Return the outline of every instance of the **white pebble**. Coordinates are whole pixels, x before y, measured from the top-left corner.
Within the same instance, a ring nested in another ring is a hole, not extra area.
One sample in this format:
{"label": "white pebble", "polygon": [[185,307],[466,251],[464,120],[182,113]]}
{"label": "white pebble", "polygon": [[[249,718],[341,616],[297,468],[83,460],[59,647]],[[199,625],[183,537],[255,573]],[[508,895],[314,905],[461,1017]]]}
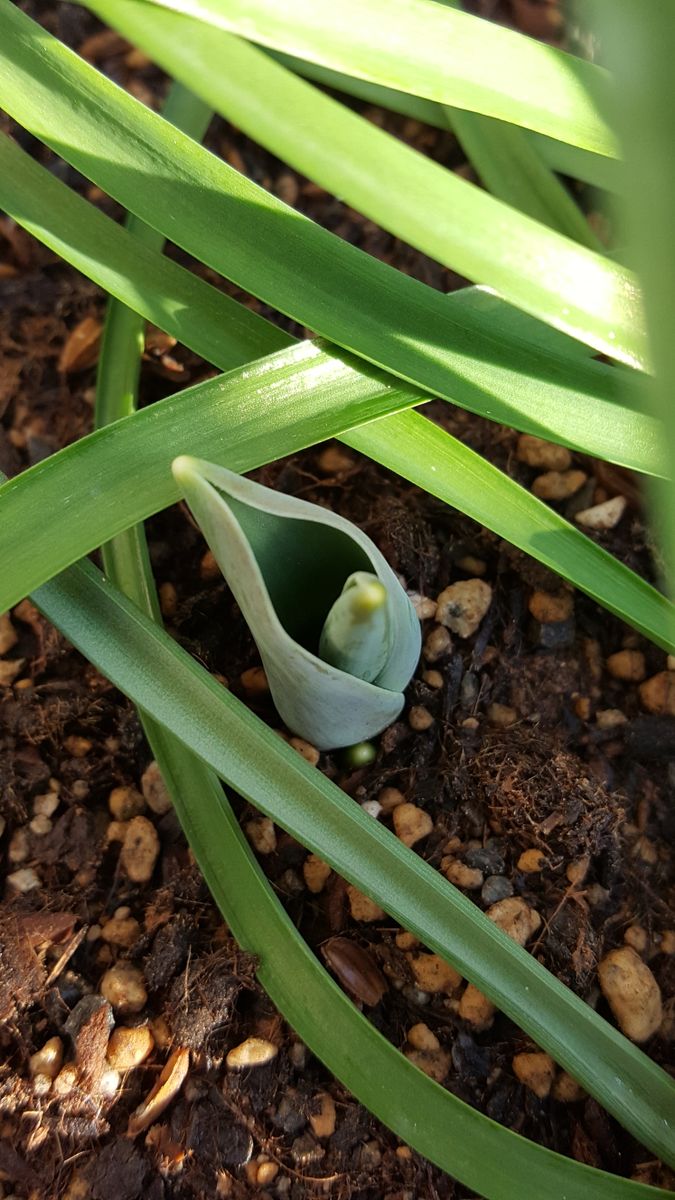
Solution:
{"label": "white pebble", "polygon": [[7,884],[19,893],[26,893],[41,886],[41,881],[39,877],[32,868],[21,868],[21,869],[7,876]]}
{"label": "white pebble", "polygon": [[226,1060],[228,1068],[235,1070],[260,1066],[265,1064],[275,1058],[278,1053],[278,1047],[264,1038],[251,1037],[229,1051]]}
{"label": "white pebble", "polygon": [[620,495],[602,503],[580,511],[575,516],[576,522],[585,528],[597,531],[604,531],[613,529],[620,521],[625,511],[627,503],[625,496]]}

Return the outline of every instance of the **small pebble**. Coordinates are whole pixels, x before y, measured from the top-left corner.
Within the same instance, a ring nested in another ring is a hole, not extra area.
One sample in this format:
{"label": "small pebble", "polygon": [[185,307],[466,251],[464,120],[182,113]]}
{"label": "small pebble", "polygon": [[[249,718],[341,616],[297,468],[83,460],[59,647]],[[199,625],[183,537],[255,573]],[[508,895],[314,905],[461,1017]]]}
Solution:
{"label": "small pebble", "polygon": [[111,1068],[123,1072],[134,1068],[144,1061],[150,1054],[154,1048],[155,1042],[152,1032],[148,1025],[144,1024],[136,1027],[117,1026],[112,1033],[108,1043],[106,1058]]}
{"label": "small pebble", "polygon": [[516,455],[519,461],[533,467],[543,468],[548,471],[555,471],[560,472],[568,470],[571,465],[572,458],[569,450],[565,447],[551,443],[530,434],[521,434],[518,439]]}
{"label": "small pebble", "polygon": [[9,862],[16,865],[22,863],[28,858],[30,851],[28,832],[27,827],[23,826],[16,829],[10,840],[7,853]]}
{"label": "small pebble", "polygon": [[[284,171],[279,174],[276,181],[275,189],[278,196],[284,203],[292,207],[297,203],[299,197],[300,191],[298,180],[291,172]],[[328,453],[332,448],[328,446]],[[342,453],[338,450],[338,454]]]}
{"label": "small pebble", "polygon": [[0,660],[0,686],[5,687],[9,687],[19,675],[25,664],[25,659],[17,659],[13,660]]}
{"label": "small pebble", "polygon": [[589,871],[591,860],[589,855],[584,855],[569,863],[566,869],[566,877],[571,884],[577,886],[583,883]]}
{"label": "small pebble", "polygon": [[430,598],[421,595],[417,593],[412,593],[409,598],[420,621],[434,617],[436,608],[436,602]]}
{"label": "small pebble", "polygon": [[515,709],[507,705],[495,702],[488,706],[487,713],[488,720],[491,725],[497,728],[507,728],[513,726],[517,720],[517,713]]}
{"label": "small pebble", "polygon": [[98,1089],[101,1095],[110,1097],[114,1095],[119,1088],[121,1081],[120,1076],[118,1071],[113,1069],[108,1069],[103,1072],[100,1078]]}
{"label": "small pebble", "polygon": [[107,826],[105,835],[107,843],[114,842],[124,842],[128,826],[128,822],[111,821]]}
{"label": "small pebble", "polygon": [[659,952],[670,955],[675,954],[675,929],[666,929],[661,932],[659,946]]}
{"label": "small pebble", "polygon": [[620,709],[612,708],[598,710],[596,714],[596,725],[601,730],[611,730],[619,727],[627,722],[627,717]]}
{"label": "small pebble", "polygon": [[331,866],[314,854],[310,854],[303,864],[303,876],[308,890],[314,894],[318,894],[322,892],[331,873]]}
{"label": "small pebble", "polygon": [[41,886],[41,880],[33,868],[22,868],[17,871],[7,875],[6,880],[7,884],[15,891],[21,894],[29,892]]}
{"label": "small pebble", "polygon": [[387,813],[405,802],[405,796],[399,789],[392,787],[385,787],[378,793],[378,801],[383,812]]}
{"label": "small pebble", "polygon": [[532,935],[541,926],[541,919],[538,913],[533,909],[520,897],[512,897],[500,901],[492,905],[487,911],[486,915],[517,943],[523,946]]}
{"label": "small pebble", "polygon": [[220,577],[221,572],[216,559],[211,550],[207,550],[201,558],[199,570],[200,574],[200,578],[206,582],[210,582]]}
{"label": "small pebble", "polygon": [[334,1101],[328,1092],[320,1092],[313,1099],[309,1115],[309,1122],[315,1137],[322,1139],[331,1137],[335,1130],[336,1124],[336,1111]]}
{"label": "small pebble", "polygon": [[135,883],[147,882],[151,879],[160,851],[159,837],[152,822],[143,816],[137,816],[128,823],[120,856],[120,864],[130,880]]}
{"label": "small pebble", "polygon": [[266,674],[262,667],[255,667],[245,670],[240,677],[240,683],[247,694],[251,697],[266,695],[269,691],[269,686]]}
{"label": "small pebble", "polygon": [[449,586],[438,597],[436,619],[442,626],[446,626],[462,638],[466,638],[475,633],[490,607],[492,596],[492,587],[483,580],[475,578],[468,580],[460,581]]}
{"label": "small pebble", "polygon": [[438,690],[442,688],[444,684],[444,677],[438,670],[425,670],[422,675],[422,679],[427,685],[435,690]]}
{"label": "small pebble", "polygon": [[258,1164],[256,1182],[258,1186],[264,1187],[275,1180],[279,1171],[279,1167],[277,1163],[270,1161]]}
{"label": "small pebble", "polygon": [[403,1051],[406,1058],[431,1078],[441,1084],[446,1077],[451,1063],[451,1055],[442,1050],[430,1051],[420,1050],[413,1048],[408,1048]]}
{"label": "small pebble", "polygon": [[649,940],[646,930],[641,926],[636,924],[628,927],[624,932],[624,942],[635,950],[639,954],[644,955],[648,948]]}
{"label": "small pebble", "polygon": [[158,591],[160,606],[162,614],[166,619],[170,620],[176,615],[178,604],[178,599],[176,587],[171,581],[164,581],[159,586]]}
{"label": "small pebble", "polygon": [[269,817],[260,816],[248,821],[245,825],[246,835],[256,852],[262,855],[274,854],[277,848],[277,838],[274,824]]}
{"label": "small pebble", "polygon": [[70,1094],[77,1085],[78,1077],[78,1068],[73,1064],[66,1064],[61,1070],[54,1080],[53,1087],[55,1093],[62,1096]]}
{"label": "small pebble", "polygon": [[411,803],[406,802],[394,808],[393,813],[393,824],[396,835],[406,846],[411,847],[419,841],[430,834],[433,828],[433,820],[429,814]]}
{"label": "small pebble", "polygon": [[172,800],[162,776],[157,762],[153,760],[146,769],[141,778],[141,786],[144,798],[149,808],[157,815],[165,815],[172,807]]}
{"label": "small pebble", "polygon": [[619,522],[625,511],[628,502],[624,496],[620,495],[576,513],[574,518],[576,522],[585,528],[597,531],[605,531],[613,529]]}
{"label": "small pebble", "polygon": [[513,886],[510,881],[505,876],[491,875],[485,881],[481,890],[481,898],[486,905],[492,905],[513,895]]}
{"label": "small pebble", "polygon": [[565,621],[572,617],[574,610],[574,599],[572,593],[564,591],[557,593],[552,593],[541,591],[534,591],[528,600],[528,607],[531,615],[538,621],[543,624]]}
{"label": "small pebble", "polygon": [[339,446],[335,445],[329,445],[317,456],[317,464],[322,474],[333,475],[351,470],[354,466],[354,459],[343,449]]}
{"label": "small pebble", "polygon": [[147,993],[142,971],[132,964],[120,961],[108,970],[103,977],[100,984],[100,993],[112,1006],[121,1015],[138,1013],[143,1009],[147,1001]]}
{"label": "small pebble", "polygon": [[15,631],[10,618],[9,613],[6,612],[0,615],[0,657],[6,654],[18,643],[18,636]]}
{"label": "small pebble", "polygon": [[635,841],[632,851],[634,857],[638,857],[645,862],[653,865],[658,861],[659,855],[657,847],[652,840],[643,835]]}
{"label": "small pebble", "polygon": [[549,1095],[555,1076],[556,1066],[551,1056],[543,1052],[524,1052],[515,1055],[512,1061],[513,1070],[519,1080],[541,1099]]}
{"label": "small pebble", "polygon": [[52,817],[58,807],[60,802],[58,793],[52,791],[36,796],[33,801],[33,811],[35,816],[39,816]]}
{"label": "small pebble", "polygon": [[634,1042],[639,1043],[646,1041],[659,1029],[663,1014],[661,992],[652,972],[635,951],[628,945],[609,952],[601,961],[598,968],[598,977],[602,991],[623,1033]]}
{"label": "small pebble", "polygon": [[483,883],[483,873],[478,869],[467,865],[459,860],[454,859],[444,867],[444,873],[449,882],[458,887],[467,890],[474,890],[481,887]]}
{"label": "small pebble", "polygon": [[473,555],[469,554],[462,557],[456,561],[456,565],[459,569],[472,576],[483,576],[487,569],[485,561]]}
{"label": "small pebble", "polygon": [[133,787],[121,786],[113,789],[110,793],[108,799],[108,807],[113,818],[118,821],[128,821],[137,816],[141,815],[145,809],[146,803],[144,796]]}
{"label": "small pebble", "polygon": [[408,1044],[413,1048],[421,1051],[434,1052],[440,1050],[440,1042],[426,1024],[422,1023],[418,1023],[411,1027],[408,1032],[407,1037]]}
{"label": "small pebble", "polygon": [[430,994],[436,994],[442,992],[451,993],[457,990],[462,982],[462,977],[452,966],[435,954],[427,953],[418,953],[409,955],[409,961],[417,986],[424,991]]}
{"label": "small pebble", "polygon": [[238,1070],[260,1066],[269,1062],[277,1056],[278,1048],[275,1044],[265,1039],[257,1037],[250,1037],[229,1051],[226,1058],[227,1067],[232,1070]]}
{"label": "small pebble", "polygon": [[436,627],[432,630],[424,641],[423,650],[424,658],[429,662],[436,662],[448,654],[452,646],[452,642],[448,630],[441,625]]}
{"label": "small pebble", "polygon": [[409,723],[412,729],[417,732],[422,732],[428,730],[434,723],[434,719],[430,712],[423,706],[413,706],[410,710],[408,717]]}
{"label": "small pebble", "polygon": [[640,699],[643,706],[648,712],[658,714],[675,715],[675,672],[668,670],[660,672],[641,684],[639,690]]}
{"label": "small pebble", "polygon": [[36,836],[40,837],[44,836],[50,832],[53,826],[52,821],[46,815],[40,814],[32,819],[29,826],[32,833]]}
{"label": "small pebble", "polygon": [[460,997],[458,1012],[460,1018],[470,1024],[476,1032],[484,1032],[492,1026],[496,1010],[494,1004],[474,985],[469,983]]}
{"label": "small pebble", "polygon": [[307,741],[299,737],[294,736],[289,739],[289,744],[308,762],[313,766],[317,766],[320,756],[319,750],[313,745]]}
{"label": "small pebble", "polygon": [[667,655],[667,669],[671,671],[675,671],[675,655]]}
{"label": "small pebble", "polygon": [[565,471],[551,470],[536,477],[532,485],[532,491],[538,498],[550,501],[559,501],[567,499],[576,493],[588,479],[586,473],[580,470],[569,470]]}
{"label": "small pebble", "polygon": [[525,873],[536,873],[540,871],[545,867],[547,860],[544,852],[536,848],[532,848],[523,852],[519,857],[517,864],[517,869]]}
{"label": "small pebble", "polygon": [[101,937],[104,942],[127,949],[134,945],[141,935],[141,928],[139,922],[133,917],[122,918],[112,917],[103,927],[101,931]]}
{"label": "small pebble", "polygon": [[624,649],[609,656],[606,663],[609,674],[614,678],[628,682],[642,682],[645,678],[646,672],[645,657],[641,651],[633,649]]}
{"label": "small pebble", "polygon": [[411,950],[420,945],[419,939],[411,932],[404,930],[399,930],[395,936],[395,943],[397,947],[402,950]]}
{"label": "small pebble", "polygon": [[555,1080],[551,1093],[554,1099],[563,1103],[576,1103],[585,1098],[586,1094],[576,1080],[566,1072],[562,1071]]}
{"label": "small pebble", "polygon": [[372,800],[367,800],[361,803],[361,809],[370,816],[377,820],[381,814],[382,808],[378,801],[370,799]]}
{"label": "small pebble", "polygon": [[45,1043],[42,1048],[31,1056],[29,1062],[29,1068],[32,1076],[42,1075],[52,1080],[57,1076],[63,1064],[64,1048],[62,1039],[55,1035]]}
{"label": "small pebble", "polygon": [[92,742],[88,739],[74,735],[65,739],[64,746],[70,755],[76,758],[86,757],[92,748]]}
{"label": "small pebble", "polygon": [[346,888],[351,914],[354,920],[362,922],[370,922],[384,919],[385,914],[381,907],[351,884]]}

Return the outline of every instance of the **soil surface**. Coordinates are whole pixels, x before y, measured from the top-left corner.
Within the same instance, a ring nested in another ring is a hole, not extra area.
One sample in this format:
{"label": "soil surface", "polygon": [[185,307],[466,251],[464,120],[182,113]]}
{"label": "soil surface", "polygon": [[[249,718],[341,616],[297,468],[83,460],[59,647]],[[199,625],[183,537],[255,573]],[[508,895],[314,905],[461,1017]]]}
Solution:
{"label": "soil surface", "polygon": [[[255,963],[237,949],[208,895],[155,773],[134,709],[25,601],[0,623],[0,776],[4,897],[0,913],[0,1196],[108,1200],[327,1196],[379,1200],[469,1196],[468,1192],[416,1155],[368,1114],[301,1045],[255,983]],[[499,538],[335,442],[268,466],[256,475],[263,483],[333,508],[366,529],[416,598],[426,648],[400,720],[379,739],[373,764],[353,771],[340,755],[321,754],[317,766],[378,819],[396,829],[402,803],[420,833],[413,848],[483,908],[512,899],[530,923],[529,951],[604,1016],[615,1019],[598,982],[598,965],[611,949],[629,946],[647,966],[663,996],[663,1021],[643,1047],[659,1064],[672,1064],[675,980],[672,852],[675,720],[646,684],[668,668],[664,654]],[[361,950],[364,969],[381,971],[385,994],[365,1011],[381,1031],[462,1099],[523,1134],[583,1162],[669,1188],[674,1178],[561,1072],[529,1057],[538,1050],[507,1018],[490,1012],[404,931],[240,801],[240,818],[276,891],[316,953],[337,936]],[[90,431],[103,294],[4,218],[0,221],[0,469],[12,475]],[[197,530],[179,506],[148,522],[148,535],[165,618],[172,635],[275,729],[281,725],[260,679],[255,645]],[[214,121],[206,143],[239,169],[347,240],[445,292],[463,282],[298,176],[220,121]],[[160,103],[165,81],[141,56],[75,6],[27,2],[22,6],[148,104]],[[559,467],[580,472],[577,489],[555,507],[568,515],[621,494],[628,502],[617,526],[594,537],[642,575],[654,578],[637,483],[624,473],[578,456]],[[436,401],[425,412],[525,485],[541,489],[548,449],[530,454],[517,435]],[[211,374],[209,364],[150,329],[141,378],[141,401],[148,403]],[[484,618],[467,637],[437,624],[435,602],[444,589],[463,579],[490,600]],[[418,148],[473,178],[453,137],[368,109],[366,112]],[[15,128],[16,138],[65,180],[117,217],[118,206]],[[274,1044],[276,1055],[264,1065],[238,1071],[227,1066],[226,1055],[253,1036]],[[128,1122],[163,1073],[167,1107],[139,1129]],[[531,32],[556,37],[556,7],[520,1],[515,19],[550,23]],[[131,844],[142,844],[146,866],[130,872]]]}

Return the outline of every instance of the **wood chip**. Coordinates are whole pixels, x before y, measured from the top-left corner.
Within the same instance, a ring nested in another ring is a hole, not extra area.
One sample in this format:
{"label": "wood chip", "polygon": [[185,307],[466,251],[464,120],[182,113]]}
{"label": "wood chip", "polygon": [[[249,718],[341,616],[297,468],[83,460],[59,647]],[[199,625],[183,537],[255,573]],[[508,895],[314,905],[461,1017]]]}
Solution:
{"label": "wood chip", "polygon": [[182,1047],[175,1050],[170,1056],[155,1085],[146,1098],[130,1117],[126,1136],[135,1137],[155,1122],[179,1092],[188,1072],[190,1057],[188,1049]]}
{"label": "wood chip", "polygon": [[92,316],[87,316],[71,331],[61,351],[58,363],[58,370],[65,374],[83,370],[94,365],[98,360],[101,341],[102,327],[101,322]]}

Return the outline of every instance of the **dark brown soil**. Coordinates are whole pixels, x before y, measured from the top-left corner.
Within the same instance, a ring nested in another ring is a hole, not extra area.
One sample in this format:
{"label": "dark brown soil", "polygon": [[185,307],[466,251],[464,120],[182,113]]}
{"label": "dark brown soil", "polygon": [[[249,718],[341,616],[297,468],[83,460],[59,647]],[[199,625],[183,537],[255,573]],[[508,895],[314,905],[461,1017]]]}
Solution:
{"label": "dark brown soil", "polygon": [[[255,963],[238,951],[208,895],[173,814],[147,810],[162,846],[151,881],[133,885],[122,868],[108,800],[114,787],[139,785],[150,758],[134,709],[25,602],[10,615],[16,638],[0,662],[22,661],[0,692],[0,775],[3,876],[33,869],[38,885],[23,893],[8,881],[0,911],[0,1195],[121,1200],[204,1197],[350,1197],[364,1200],[462,1197],[468,1193],[404,1146],[348,1095],[287,1028],[255,981]],[[316,447],[257,473],[262,482],[332,507],[367,530],[411,590],[434,599],[451,582],[481,574],[493,587],[493,602],[477,634],[454,642],[442,661],[420,665],[402,719],[382,736],[373,765],[351,772],[339,755],[322,755],[318,765],[360,804],[393,787],[432,817],[434,829],[414,848],[441,871],[452,857],[491,881],[468,893],[484,909],[493,894],[522,896],[542,919],[530,952],[610,1020],[597,980],[598,960],[625,940],[640,950],[662,988],[666,1017],[645,1051],[666,1067],[672,1059],[674,985],[672,860],[675,719],[643,711],[637,686],[609,676],[606,657],[624,647],[644,651],[647,677],[664,669],[664,655],[579,594],[566,621],[539,623],[529,611],[533,591],[560,594],[560,582],[543,568],[459,514],[342,447]],[[364,950],[383,973],[388,990],[368,1015],[395,1044],[404,1048],[410,1027],[424,1022],[451,1056],[445,1086],[483,1112],[543,1144],[598,1167],[667,1187],[674,1179],[587,1096],[570,1102],[537,1097],[513,1073],[513,1054],[533,1048],[527,1037],[499,1014],[491,1029],[479,1033],[459,1018],[457,994],[424,992],[416,984],[401,933],[388,919],[354,920],[344,882],[332,875],[318,895],[305,887],[305,850],[278,829],[275,849],[260,861],[299,928],[317,951],[336,934]],[[102,293],[3,218],[0,228],[0,469],[12,475],[91,429],[96,333],[105,305]],[[177,507],[149,522],[150,549],[168,626],[177,639],[271,725],[280,726],[268,696],[250,696],[241,673],[259,663],[251,636],[187,514]],[[220,122],[214,122],[208,142],[233,164],[340,235],[444,291],[461,282],[295,174]],[[141,970],[148,1002],[117,1025],[152,1023],[156,1048],[116,1086],[104,1081],[111,1012],[98,993],[104,971],[121,959]],[[149,103],[162,93],[162,77],[111,36],[87,43],[101,29],[82,9],[27,0],[24,7]],[[635,482],[592,461],[575,461],[589,476],[587,502],[622,491],[631,499],[629,515],[602,543],[645,576],[653,575]],[[537,472],[516,458],[517,435],[437,402],[427,413],[529,487]],[[150,333],[140,391],[145,404],[201,378],[209,368],[188,350]],[[188,1072],[165,1113],[133,1139],[126,1136],[129,1117],[153,1087],[173,1051],[190,1051]],[[36,1087],[29,1057],[57,1035],[74,1070],[72,1090]],[[454,140],[409,122],[370,113],[420,148],[468,173]],[[265,1037],[280,1048],[271,1064],[240,1073],[226,1069],[225,1054],[249,1036]],[[23,134],[18,136],[53,170],[116,215],[117,207]],[[112,943],[101,936],[112,916],[132,922],[128,945]],[[335,1105],[335,1129],[321,1135],[314,1123],[326,1093]],[[36,796],[59,795],[48,825],[34,826]],[[411,706],[427,708],[434,723],[415,733],[406,717]],[[543,850],[541,870],[526,872],[520,855]],[[442,673],[440,688],[421,678],[429,667]],[[71,335],[86,317],[92,320],[78,346]],[[546,5],[519,4],[520,20]],[[255,814],[241,803],[244,825]]]}

